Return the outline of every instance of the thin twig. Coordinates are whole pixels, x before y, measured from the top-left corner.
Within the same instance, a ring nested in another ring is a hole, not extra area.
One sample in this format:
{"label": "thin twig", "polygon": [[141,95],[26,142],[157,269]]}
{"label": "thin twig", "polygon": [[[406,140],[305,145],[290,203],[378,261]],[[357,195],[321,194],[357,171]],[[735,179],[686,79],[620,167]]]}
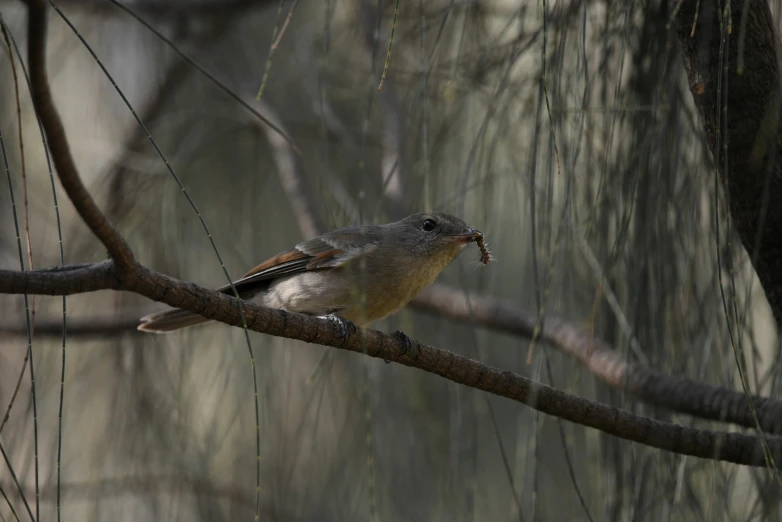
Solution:
{"label": "thin twig", "polygon": [[293,13],[299,1],[300,0],[294,0],[284,22],[276,38],[271,46],[271,51],[275,53],[292,19]]}
{"label": "thin twig", "polygon": [[[279,133],[273,132],[269,126],[261,126],[272,149],[274,160],[277,168],[279,180],[301,232],[305,239],[311,239],[323,233],[324,229],[323,223],[315,211],[309,186],[302,170],[303,166],[296,156],[289,142],[283,139]],[[272,107],[262,100],[254,101],[267,116],[274,125],[284,131],[284,127]]]}

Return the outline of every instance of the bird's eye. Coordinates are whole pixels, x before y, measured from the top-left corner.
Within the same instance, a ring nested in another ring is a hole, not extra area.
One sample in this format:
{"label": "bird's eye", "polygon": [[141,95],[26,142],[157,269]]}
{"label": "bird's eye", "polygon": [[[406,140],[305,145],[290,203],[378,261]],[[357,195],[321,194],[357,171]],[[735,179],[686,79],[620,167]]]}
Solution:
{"label": "bird's eye", "polygon": [[423,223],[422,225],[422,229],[427,232],[433,231],[436,227],[436,224],[434,220],[430,219],[426,219]]}

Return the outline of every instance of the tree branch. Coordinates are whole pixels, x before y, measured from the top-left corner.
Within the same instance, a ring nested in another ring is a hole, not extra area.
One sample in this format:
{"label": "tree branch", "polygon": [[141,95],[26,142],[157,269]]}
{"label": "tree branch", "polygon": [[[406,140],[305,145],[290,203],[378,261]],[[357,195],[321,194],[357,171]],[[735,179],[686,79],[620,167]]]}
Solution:
{"label": "tree branch", "polygon": [[[105,338],[112,335],[129,334],[148,335],[137,330],[139,319],[145,312],[140,311],[136,314],[126,312],[120,316],[106,315],[102,317],[91,316],[86,318],[68,318],[67,329],[68,338],[78,337],[83,338]],[[62,319],[50,318],[45,318],[35,321],[35,338],[48,337],[62,338]],[[0,323],[0,333],[7,335],[25,336],[27,331],[26,325],[22,317],[13,320],[7,316]]]}
{"label": "tree branch", "polygon": [[89,264],[63,265],[51,268],[22,272],[0,270],[0,293],[12,294],[45,295],[73,295],[107,289],[120,290],[120,279],[114,273],[114,265],[110,260],[99,263]]}
{"label": "tree branch", "polygon": [[[627,391],[647,403],[701,418],[732,423],[754,429],[756,424],[744,393],[668,374],[647,366],[630,362],[600,338],[596,338],[587,329],[547,313],[540,339],[571,356],[609,386]],[[415,308],[461,321],[465,321],[528,338],[532,337],[538,322],[537,314],[518,305],[512,301],[485,296],[467,296],[464,292],[444,285],[435,284],[422,291],[412,303]],[[782,402],[758,396],[751,396],[762,430],[769,433],[782,434]]]}
{"label": "tree branch", "polygon": [[33,0],[28,3],[28,56],[31,84],[31,95],[35,109],[44,128],[52,159],[63,187],[79,214],[97,238],[101,241],[116,264],[120,276],[131,275],[135,263],[133,253],[125,240],[103,214],[92,197],[81,182],[69,147],[61,119],[54,105],[47,77],[46,69],[47,1],[43,0]]}
{"label": "tree branch", "polygon": [[[587,328],[548,314],[539,338],[573,358],[609,386],[626,391],[649,404],[704,419],[731,423],[749,428],[755,428],[756,424],[743,392],[667,374],[644,365],[629,362],[603,340],[595,337]],[[484,296],[466,295],[462,290],[436,283],[423,291],[410,303],[413,308],[465,323],[469,323],[530,339],[538,322],[536,313],[508,300]],[[93,317],[81,320],[70,318],[68,326],[68,336],[102,336],[119,333],[135,333],[138,325],[138,315],[129,315],[120,317]],[[763,432],[782,435],[782,402],[753,394],[751,398]],[[36,334],[61,336],[62,322],[37,319]],[[22,322],[0,322],[0,333],[26,335],[26,330]],[[93,289],[102,284],[112,284],[111,276],[102,272],[91,273]]]}
{"label": "tree branch", "polygon": [[[464,385],[523,403],[539,411],[625,439],[679,454],[755,466],[766,466],[759,438],[750,435],[694,429],[654,420],[604,404],[579,397],[542,385],[509,371],[504,371],[457,354],[412,340],[402,333],[386,334],[375,330],[350,328],[345,337],[334,323],[325,319],[263,307],[245,301],[244,312],[249,330],[346,350],[420,369]],[[241,325],[239,301],[230,296],[158,273],[136,264],[134,278],[121,279],[114,274],[113,260],[97,264],[60,267],[55,269],[20,272],[0,270],[0,293],[18,293],[22,289],[31,294],[66,295],[102,289],[130,291],[177,308],[181,308],[233,326]],[[771,455],[775,462],[782,464],[782,439],[768,438]]]}
{"label": "tree branch", "polygon": [[[259,128],[264,132],[272,150],[280,183],[291,207],[292,212],[305,239],[311,239],[323,233],[324,225],[311,204],[312,198],[306,177],[302,171],[302,165],[289,142],[285,140],[283,136],[273,131],[270,127],[264,125]],[[257,101],[253,99],[248,102],[256,104],[269,120],[285,132],[283,124],[272,107],[262,100]]]}

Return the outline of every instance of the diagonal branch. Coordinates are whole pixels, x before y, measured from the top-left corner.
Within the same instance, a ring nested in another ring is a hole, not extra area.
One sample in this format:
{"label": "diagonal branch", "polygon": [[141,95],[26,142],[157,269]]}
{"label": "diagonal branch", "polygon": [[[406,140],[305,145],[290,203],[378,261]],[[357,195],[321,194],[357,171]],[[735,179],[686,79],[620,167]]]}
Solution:
{"label": "diagonal branch", "polygon": [[[570,356],[609,386],[626,391],[649,404],[704,419],[730,423],[754,429],[756,424],[743,392],[664,373],[654,368],[628,361],[602,339],[596,337],[586,328],[549,314],[539,335],[540,339]],[[530,339],[539,320],[536,313],[509,300],[477,295],[468,296],[461,290],[441,284],[435,284],[424,290],[410,305],[416,309],[449,318],[464,323],[469,323]],[[128,313],[120,317],[93,317],[69,320],[68,336],[97,337],[122,333],[137,333],[139,313]],[[782,402],[753,394],[751,398],[763,432],[782,435]],[[37,320],[35,334],[61,336],[63,324],[56,320]],[[0,323],[0,333],[16,335],[26,335],[24,323],[7,319]],[[92,276],[91,288],[112,283],[110,273],[96,271]]]}
{"label": "diagonal branch", "polygon": [[97,238],[101,241],[116,264],[120,276],[132,274],[135,263],[133,253],[125,240],[102,213],[98,206],[81,181],[68,144],[63,125],[54,105],[46,71],[47,2],[43,0],[33,0],[28,3],[28,55],[31,83],[31,95],[35,109],[45,130],[47,141],[58,176],[69,198],[82,218]]}
{"label": "diagonal branch", "polygon": [[[627,391],[647,403],[704,419],[728,422],[755,429],[756,423],[743,392],[667,374],[647,366],[626,361],[624,357],[602,340],[593,336],[587,329],[547,313],[545,322],[539,338],[572,357],[609,386]],[[415,308],[460,321],[465,321],[524,337],[531,338],[538,323],[538,316],[534,311],[523,308],[512,301],[485,296],[467,296],[464,292],[444,285],[436,284],[424,290],[412,303]],[[759,396],[751,396],[762,429],[769,433],[782,434],[782,402]]]}
{"label": "diagonal branch", "polygon": [[[387,334],[374,330],[351,327],[344,336],[336,324],[325,319],[244,303],[244,312],[248,329],[258,332],[346,350],[424,370],[460,384],[525,404],[539,411],[628,440],[671,452],[702,458],[755,466],[766,466],[760,438],[740,433],[728,433],[690,428],[654,420],[611,406],[579,397],[535,382],[509,371],[504,371],[449,351],[420,343],[401,333]],[[230,296],[158,273],[136,264],[136,277],[122,280],[115,275],[113,261],[98,264],[69,266],[55,269],[20,272],[0,270],[0,293],[19,293],[59,295],[106,289],[130,291],[177,308],[181,308],[232,326],[242,325],[239,301]],[[782,463],[782,438],[768,438],[769,451],[775,462]]]}
{"label": "diagonal branch", "polygon": [[[298,158],[290,143],[284,139],[283,135],[276,133],[269,126],[262,126],[261,130],[265,132],[268,141],[272,149],[274,160],[276,164],[281,185],[291,207],[292,212],[297,221],[300,230],[305,239],[312,239],[323,232],[324,226],[317,213],[313,211],[311,190],[304,175],[302,162]],[[263,100],[255,101],[254,99],[249,102],[256,104],[276,127],[286,132],[282,123],[273,108]]]}

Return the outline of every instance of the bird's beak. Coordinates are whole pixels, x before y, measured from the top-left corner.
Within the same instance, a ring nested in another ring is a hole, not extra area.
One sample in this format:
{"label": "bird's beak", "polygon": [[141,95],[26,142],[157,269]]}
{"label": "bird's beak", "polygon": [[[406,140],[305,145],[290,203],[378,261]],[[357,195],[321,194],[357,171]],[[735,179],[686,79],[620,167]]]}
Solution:
{"label": "bird's beak", "polygon": [[479,230],[468,228],[463,232],[458,234],[454,234],[451,236],[455,242],[466,245],[484,236]]}

